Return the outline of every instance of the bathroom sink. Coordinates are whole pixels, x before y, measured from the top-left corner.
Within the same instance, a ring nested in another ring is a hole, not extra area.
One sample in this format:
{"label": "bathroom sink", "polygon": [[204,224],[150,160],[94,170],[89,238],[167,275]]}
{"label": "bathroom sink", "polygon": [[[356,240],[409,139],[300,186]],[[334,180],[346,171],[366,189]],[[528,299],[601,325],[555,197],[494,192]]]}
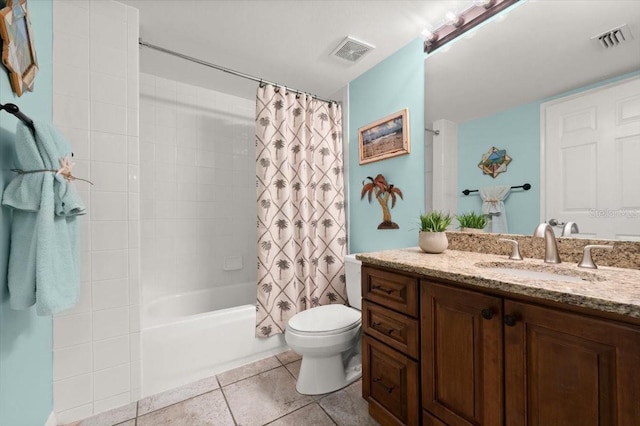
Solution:
{"label": "bathroom sink", "polygon": [[503,268],[498,267],[494,268],[486,268],[487,270],[519,277],[523,277],[538,280],[548,280],[568,282],[583,282],[587,279],[581,277],[557,274],[558,273],[545,272],[523,269]]}
{"label": "bathroom sink", "polygon": [[489,271],[516,277],[527,278],[534,280],[540,280],[570,282],[582,283],[585,281],[598,281],[599,277],[591,272],[579,271],[574,268],[564,264],[560,265],[540,265],[527,263],[513,262],[488,262],[475,264],[480,267]]}

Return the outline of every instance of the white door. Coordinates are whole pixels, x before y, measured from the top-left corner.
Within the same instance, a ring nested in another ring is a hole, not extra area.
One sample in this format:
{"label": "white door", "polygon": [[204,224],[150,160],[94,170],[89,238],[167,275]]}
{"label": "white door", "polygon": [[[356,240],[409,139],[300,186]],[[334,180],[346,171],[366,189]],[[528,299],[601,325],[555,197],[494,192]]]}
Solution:
{"label": "white door", "polygon": [[640,78],[633,78],[578,95],[550,102],[542,105],[544,163],[541,171],[544,181],[542,208],[543,220],[556,219],[560,222],[577,222],[582,237],[605,239],[640,240]]}

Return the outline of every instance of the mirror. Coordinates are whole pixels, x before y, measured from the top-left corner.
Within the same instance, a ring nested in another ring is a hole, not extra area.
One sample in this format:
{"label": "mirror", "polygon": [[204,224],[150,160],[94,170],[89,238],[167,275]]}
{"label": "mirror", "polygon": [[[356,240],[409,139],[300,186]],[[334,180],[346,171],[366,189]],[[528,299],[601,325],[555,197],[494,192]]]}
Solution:
{"label": "mirror", "polygon": [[[456,123],[458,130],[458,171],[457,212],[480,211],[481,200],[477,192],[464,196],[461,190],[498,185],[518,186],[529,182],[533,187],[528,191],[513,189],[505,203],[508,221],[508,232],[531,235],[537,224],[549,218],[541,218],[540,203],[545,200],[540,175],[540,103],[598,86],[621,78],[640,75],[640,2],[610,0],[562,1],[530,0],[520,2],[500,17],[427,56],[425,60],[425,126],[430,129],[437,120],[444,119]],[[483,174],[478,165],[482,155],[494,146],[504,150],[513,159],[506,172],[494,178]],[[623,34],[627,38],[615,47],[606,48],[593,37],[626,24]],[[425,133],[427,146],[432,142],[432,133]],[[635,219],[640,222],[640,205]]]}

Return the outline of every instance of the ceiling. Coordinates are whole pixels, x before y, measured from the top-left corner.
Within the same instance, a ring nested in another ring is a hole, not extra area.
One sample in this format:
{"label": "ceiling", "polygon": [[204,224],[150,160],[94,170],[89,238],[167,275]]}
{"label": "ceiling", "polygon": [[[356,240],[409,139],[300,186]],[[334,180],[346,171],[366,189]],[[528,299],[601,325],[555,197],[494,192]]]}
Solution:
{"label": "ceiling", "polygon": [[[460,39],[427,57],[425,61],[425,104],[427,125],[437,119],[444,118],[460,123],[549,97],[640,69],[640,0],[530,0],[511,10],[503,19],[491,22],[464,38]],[[592,37],[627,23],[634,39],[604,50]]]}
{"label": "ceiling", "polygon": [[[271,1],[217,1],[120,0],[140,10],[140,36],[147,42],[212,63],[323,97],[330,97],[354,79],[419,36],[426,26],[439,26],[447,10],[461,11],[471,4],[471,0],[457,1]],[[141,71],[249,98],[254,98],[256,83],[236,77],[146,48],[141,48]],[[373,50],[354,63],[329,55],[347,35],[375,46]]]}
{"label": "ceiling", "polygon": [[[447,10],[461,11],[471,4],[471,0],[388,1],[230,0],[119,0],[140,10],[140,36],[147,42],[228,68],[327,98],[336,98],[339,91],[351,81],[419,36],[424,27],[439,27]],[[442,118],[463,122],[629,72],[640,69],[640,0],[529,0],[512,9],[504,18],[491,21],[464,37],[427,56],[425,60],[426,123]],[[255,95],[256,83],[142,47],[140,58],[141,71],[252,99]],[[355,64],[330,55],[347,35],[376,46]],[[590,37],[626,23],[635,38],[630,42],[609,50],[601,49]]]}

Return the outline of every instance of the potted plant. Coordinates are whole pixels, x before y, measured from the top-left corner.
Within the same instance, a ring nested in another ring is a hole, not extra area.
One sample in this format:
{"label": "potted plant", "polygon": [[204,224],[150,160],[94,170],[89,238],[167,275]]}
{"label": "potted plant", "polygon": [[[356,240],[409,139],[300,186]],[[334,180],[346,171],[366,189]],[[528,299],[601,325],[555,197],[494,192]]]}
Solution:
{"label": "potted plant", "polygon": [[482,232],[487,225],[488,221],[487,216],[483,214],[477,214],[474,210],[469,212],[461,215],[456,215],[460,225],[460,230],[463,232],[476,232],[474,233]]}
{"label": "potted plant", "polygon": [[419,231],[419,245],[422,250],[427,253],[442,253],[448,246],[448,240],[445,233],[447,227],[451,224],[452,218],[449,214],[446,214],[439,211],[432,211],[427,214],[420,215]]}

